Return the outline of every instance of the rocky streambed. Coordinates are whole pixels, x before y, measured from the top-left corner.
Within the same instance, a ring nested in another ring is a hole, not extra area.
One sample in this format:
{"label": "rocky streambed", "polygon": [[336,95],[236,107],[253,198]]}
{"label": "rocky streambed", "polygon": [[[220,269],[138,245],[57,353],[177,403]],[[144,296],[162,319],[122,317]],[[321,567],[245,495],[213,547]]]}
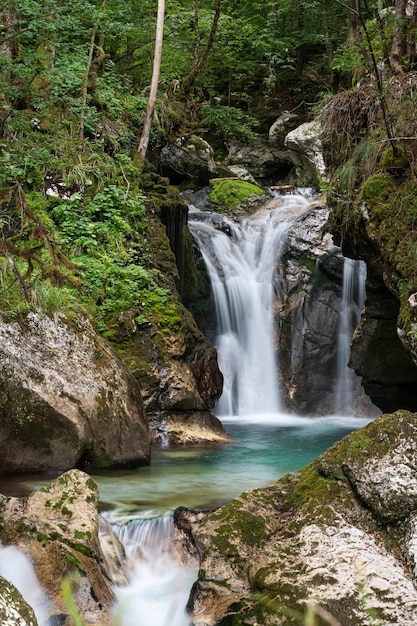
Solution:
{"label": "rocky streambed", "polygon": [[[414,624],[417,607],[416,570],[417,520],[417,414],[399,411],[380,417],[365,427],[347,436],[298,472],[287,475],[273,485],[244,493],[224,507],[205,513],[181,509],[174,514],[178,560],[199,557],[200,571],[191,592],[189,604],[191,622],[197,626],[236,624],[300,624],[309,615],[316,615],[320,624]],[[123,550],[107,521],[98,513],[99,496],[96,482],[80,470],[72,470],[57,478],[47,487],[24,498],[2,497],[0,501],[0,538],[4,546],[13,545],[29,556],[47,597],[50,616],[61,615],[62,623],[70,623],[61,590],[63,578],[76,576],[73,591],[75,604],[86,624],[110,624],[115,585],[124,584],[129,577]],[[2,580],[2,596],[9,608],[22,602],[10,598],[10,583]],[[7,624],[34,624],[33,618],[22,616]]]}

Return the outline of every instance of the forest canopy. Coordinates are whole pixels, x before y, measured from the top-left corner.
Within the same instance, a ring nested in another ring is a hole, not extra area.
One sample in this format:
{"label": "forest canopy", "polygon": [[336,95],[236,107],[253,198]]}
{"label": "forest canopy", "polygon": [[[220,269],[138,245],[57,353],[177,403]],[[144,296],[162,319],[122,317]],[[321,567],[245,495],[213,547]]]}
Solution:
{"label": "forest canopy", "polygon": [[[77,287],[87,248],[91,253],[97,240],[108,243],[103,262],[108,271],[123,242],[138,225],[143,230],[144,199],[149,191],[135,165],[135,155],[144,123],[153,71],[158,0],[111,0],[10,0],[0,13],[0,274],[4,282],[18,286],[26,299],[30,298],[27,283],[41,277],[56,286]],[[374,96],[384,114],[386,135],[392,135],[392,120],[386,110],[385,90],[391,78],[415,70],[417,3],[395,0],[394,4],[381,0],[165,0],[163,46],[149,141],[154,151],[179,136],[199,135],[218,142],[220,149],[228,138],[244,138],[265,130],[285,110],[295,111],[308,120],[329,96],[341,94],[361,83],[373,83]],[[124,264],[141,263],[146,270],[146,248],[131,255],[131,246]],[[155,277],[141,274],[137,280],[151,286]],[[91,279],[90,291],[103,272],[102,266]],[[112,218],[112,228],[105,224],[106,215]],[[153,288],[162,302],[166,296]]]}

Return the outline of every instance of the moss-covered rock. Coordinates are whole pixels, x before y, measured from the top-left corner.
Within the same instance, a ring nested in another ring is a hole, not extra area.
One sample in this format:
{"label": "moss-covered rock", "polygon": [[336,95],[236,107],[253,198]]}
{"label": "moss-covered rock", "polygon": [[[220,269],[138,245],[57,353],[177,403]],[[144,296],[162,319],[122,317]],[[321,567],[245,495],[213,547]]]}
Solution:
{"label": "moss-covered rock", "polygon": [[331,623],[372,625],[376,623],[412,625],[417,607],[417,594],[407,561],[415,568],[416,540],[416,474],[417,426],[416,415],[404,411],[380,417],[368,426],[349,435],[299,472],[284,477],[275,485],[243,494],[224,507],[207,516],[195,534],[203,550],[200,575],[193,591],[193,622],[196,626],[220,624],[261,624],[265,625],[298,624],[314,618],[317,624]]}
{"label": "moss-covered rock", "polygon": [[74,601],[86,623],[105,623],[114,600],[112,585],[111,572],[108,567],[99,541],[98,488],[94,480],[86,474],[78,470],[72,470],[59,476],[43,489],[34,492],[23,499],[0,497],[0,513],[2,520],[0,539],[4,545],[14,545],[30,557],[41,586],[44,590],[52,606],[51,610],[58,613],[66,613],[65,600],[62,595],[62,583],[66,577],[74,581],[73,589]]}
{"label": "moss-covered rock", "polygon": [[1,466],[3,472],[57,470],[88,464],[95,467],[103,467],[148,464],[150,456],[150,442],[147,423],[138,384],[84,318],[70,324],[63,316],[48,317],[30,313],[24,321],[11,323],[0,322],[1,345],[0,350],[2,365],[0,376],[0,416]]}
{"label": "moss-covered rock", "polygon": [[211,182],[211,189],[207,200],[218,206],[227,213],[229,211],[236,210],[241,205],[247,206],[248,203],[261,199],[265,200],[266,196],[265,191],[256,185],[248,182],[236,179],[213,179]]}
{"label": "moss-covered rock", "polygon": [[26,602],[21,594],[12,583],[0,576],[0,623],[9,626],[39,626],[32,607]]}

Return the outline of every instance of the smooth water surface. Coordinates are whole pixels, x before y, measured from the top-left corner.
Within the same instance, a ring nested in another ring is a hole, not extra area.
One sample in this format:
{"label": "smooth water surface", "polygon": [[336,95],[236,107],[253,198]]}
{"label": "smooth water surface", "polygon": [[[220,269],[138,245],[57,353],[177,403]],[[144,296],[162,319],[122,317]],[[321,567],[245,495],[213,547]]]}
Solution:
{"label": "smooth water surface", "polygon": [[[207,509],[222,505],[246,490],[271,484],[287,473],[299,469],[349,432],[367,423],[366,419],[339,417],[311,418],[283,415],[257,415],[243,418],[221,418],[234,443],[220,445],[164,448],[153,449],[151,466],[129,470],[116,470],[91,473],[99,485],[101,511],[111,510],[122,518],[163,514],[173,510],[178,506]],[[0,492],[9,495],[24,495],[49,483],[53,476],[38,476],[3,478],[0,483]]]}

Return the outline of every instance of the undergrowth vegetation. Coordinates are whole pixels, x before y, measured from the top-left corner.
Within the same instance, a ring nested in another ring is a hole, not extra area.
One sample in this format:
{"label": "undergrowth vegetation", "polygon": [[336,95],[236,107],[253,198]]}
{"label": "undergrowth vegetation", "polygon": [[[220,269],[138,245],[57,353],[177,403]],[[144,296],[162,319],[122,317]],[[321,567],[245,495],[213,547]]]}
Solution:
{"label": "undergrowth vegetation", "polygon": [[[417,76],[412,73],[386,80],[384,97],[389,116],[391,136],[387,136],[383,121],[383,115],[375,85],[372,81],[351,91],[333,96],[325,105],[322,112],[327,163],[333,172],[332,190],[329,194],[333,227],[340,241],[347,251],[354,251],[385,275],[391,286],[404,302],[417,288],[417,123],[413,104],[417,87]],[[384,253],[383,259],[380,254],[381,249]]]}

